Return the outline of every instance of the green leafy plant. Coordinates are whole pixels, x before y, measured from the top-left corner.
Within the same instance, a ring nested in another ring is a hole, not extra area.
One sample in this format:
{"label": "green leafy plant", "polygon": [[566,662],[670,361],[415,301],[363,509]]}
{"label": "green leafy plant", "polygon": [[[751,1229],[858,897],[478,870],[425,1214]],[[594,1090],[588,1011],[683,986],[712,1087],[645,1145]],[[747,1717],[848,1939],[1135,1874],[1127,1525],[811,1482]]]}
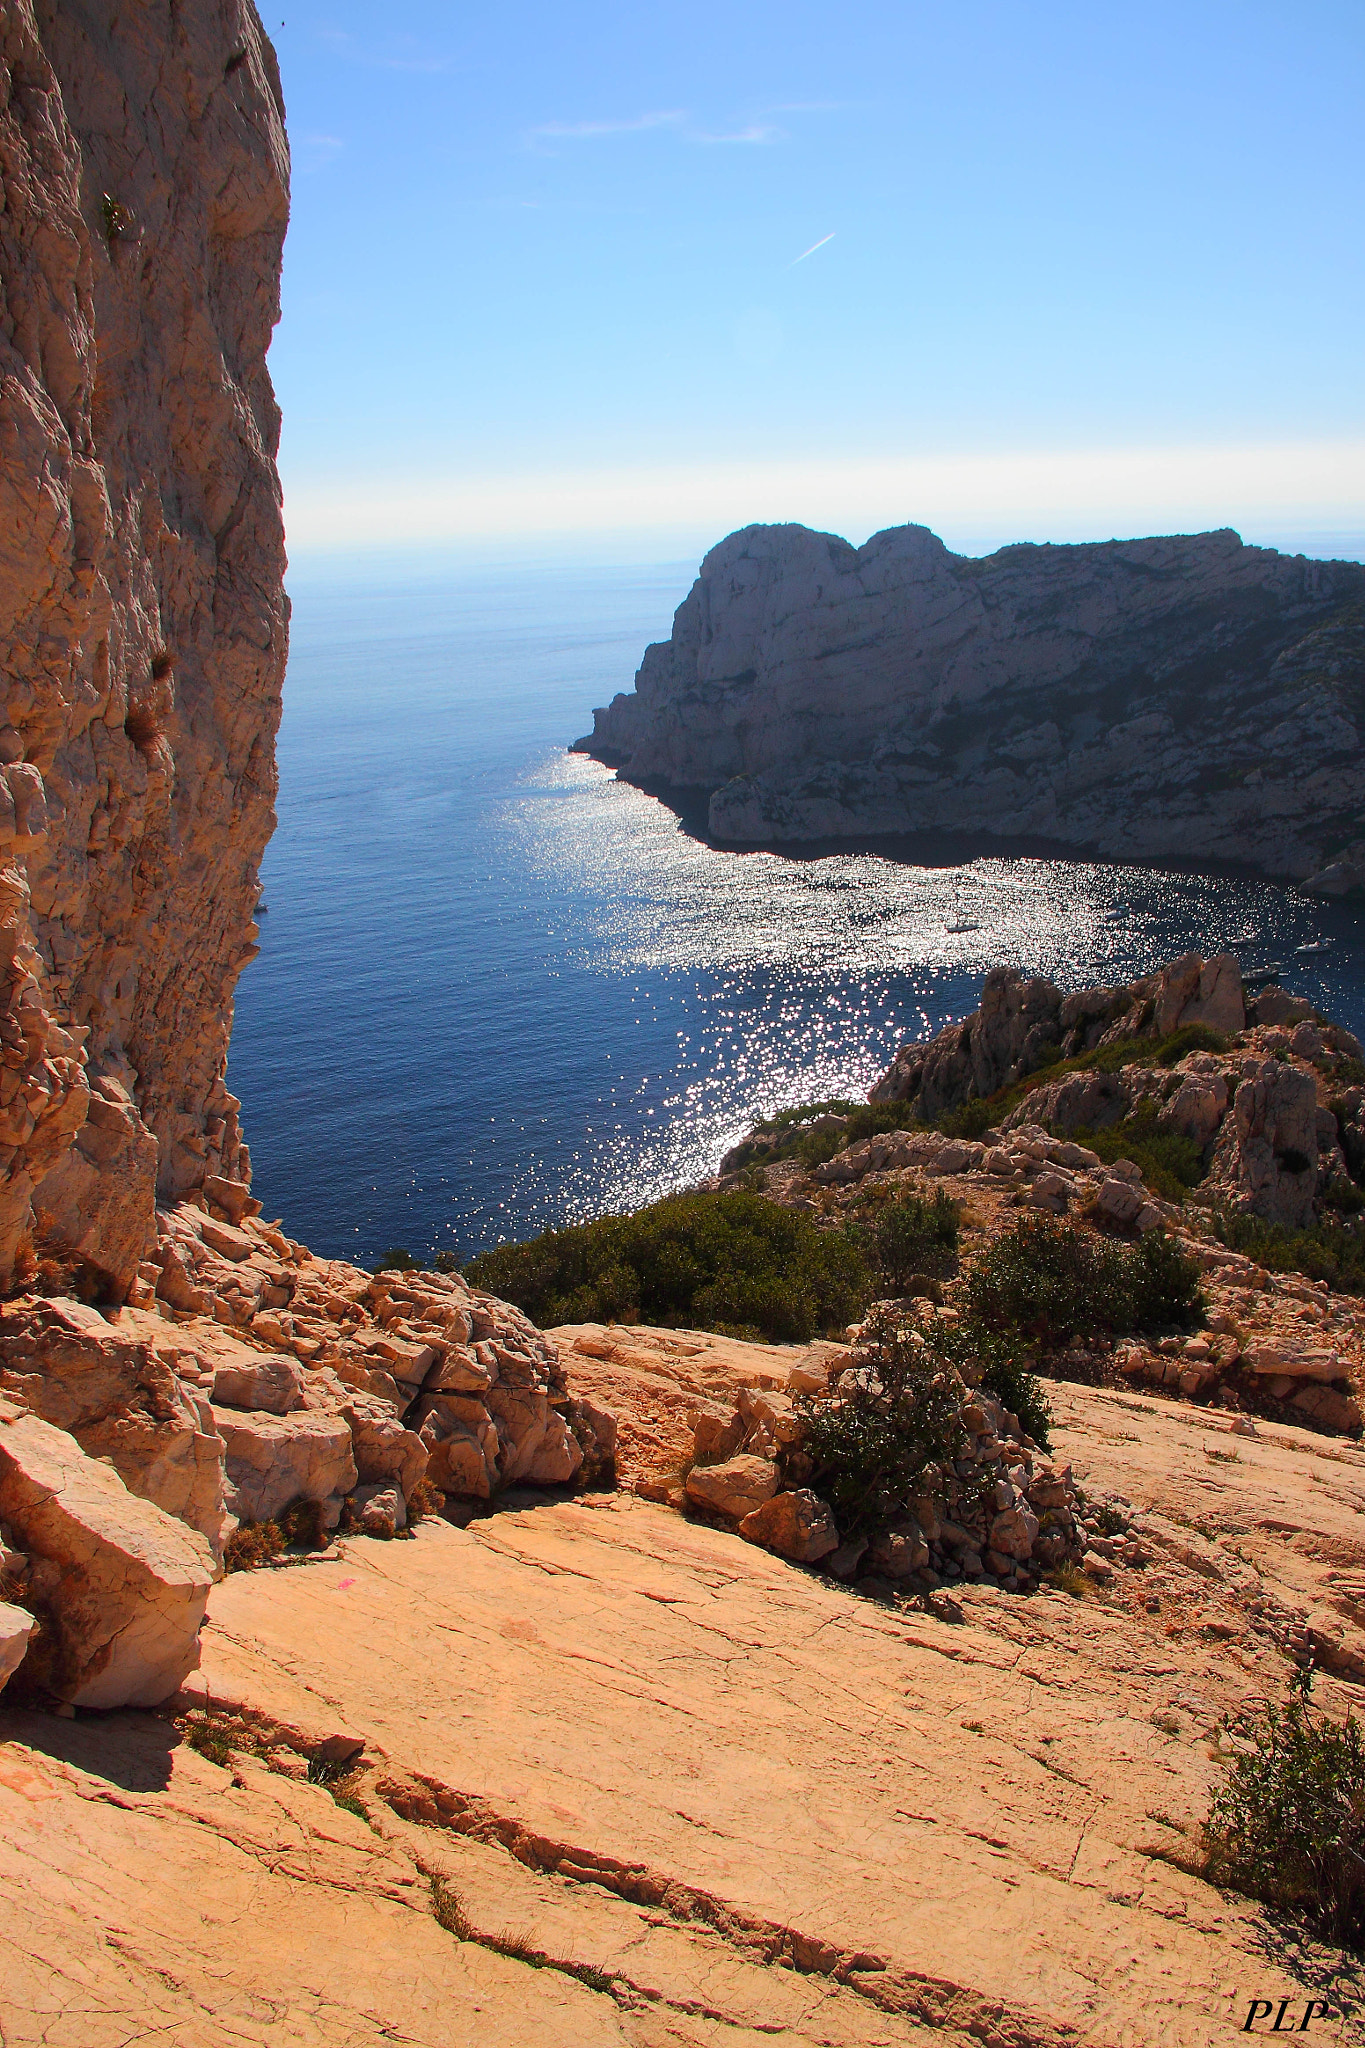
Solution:
{"label": "green leafy plant", "polygon": [[542,1327],[585,1321],[640,1321],[759,1335],[774,1341],[804,1341],[822,1331],[840,1328],[859,1313],[870,1292],[870,1273],[856,1246],[840,1231],[823,1231],[803,1211],[787,1209],[759,1194],[738,1191],[673,1196],[628,1216],[611,1216],[480,1255],[465,1269],[468,1282],[515,1302]]}
{"label": "green leafy plant", "polygon": [[1336,1215],[1324,1216],[1319,1224],[1298,1231],[1235,1212],[1219,1212],[1212,1219],[1216,1234],[1227,1247],[1242,1253],[1270,1271],[1299,1272],[1326,1283],[1336,1291],[1365,1295],[1365,1229]]}
{"label": "green leafy plant", "polygon": [[1068,1059],[1054,1060],[984,1098],[975,1098],[933,1120],[944,1135],[977,1140],[1035,1092],[1050,1082],[1078,1072],[1117,1072],[1127,1065],[1172,1066],[1193,1050],[1226,1051],[1231,1041],[1227,1036],[1202,1025],[1190,1025],[1162,1037],[1152,1034],[1134,1035]]}
{"label": "green leafy plant", "polygon": [[372,1270],[377,1273],[391,1270],[412,1271],[421,1269],[421,1262],[417,1259],[405,1248],[395,1246],[388,1249],[375,1263]]}
{"label": "green leafy plant", "polygon": [[1206,1178],[1202,1147],[1183,1133],[1164,1130],[1159,1125],[1157,1108],[1147,1100],[1134,1113],[1117,1124],[1101,1130],[1078,1130],[1074,1140],[1096,1152],[1105,1163],[1127,1157],[1141,1168],[1145,1183],[1168,1201],[1183,1201],[1187,1192]]}
{"label": "green leafy plant", "polygon": [[[861,1139],[914,1126],[917,1121],[909,1105],[899,1103],[870,1105],[840,1098],[786,1108],[755,1126],[733,1156],[732,1171],[750,1165],[765,1166],[787,1158],[796,1158],[809,1170]],[[808,1128],[827,1115],[846,1119],[841,1128],[819,1131]]]}
{"label": "green leafy plant", "polygon": [[859,1242],[877,1277],[889,1293],[901,1293],[915,1275],[943,1278],[957,1269],[961,1206],[939,1188],[932,1196],[898,1195],[872,1205],[868,1220],[857,1228]]}
{"label": "green leafy plant", "polygon": [[1309,1922],[1320,1934],[1354,1949],[1365,1945],[1365,1738],[1353,1713],[1338,1725],[1314,1707],[1310,1699],[1311,1677],[1301,1677],[1284,1706],[1267,1701],[1231,1729],[1248,1747],[1232,1761],[1205,1823],[1205,1876]]}
{"label": "green leafy plant", "polygon": [[964,1297],[972,1320],[989,1331],[1015,1330],[1046,1350],[1060,1348],[1070,1336],[1106,1336],[1171,1327],[1195,1327],[1204,1319],[1198,1268],[1165,1233],[1153,1231],[1130,1247],[1042,1216],[1025,1218],[990,1244],[967,1278]]}
{"label": "green leafy plant", "polygon": [[929,1468],[953,1461],[966,1438],[960,1415],[964,1387],[952,1355],[957,1335],[937,1317],[923,1330],[890,1313],[874,1319],[852,1383],[826,1398],[804,1397],[798,1405],[805,1429],[803,1447],[814,1464],[810,1484],[829,1502],[843,1534],[854,1535],[894,1515],[920,1488]]}

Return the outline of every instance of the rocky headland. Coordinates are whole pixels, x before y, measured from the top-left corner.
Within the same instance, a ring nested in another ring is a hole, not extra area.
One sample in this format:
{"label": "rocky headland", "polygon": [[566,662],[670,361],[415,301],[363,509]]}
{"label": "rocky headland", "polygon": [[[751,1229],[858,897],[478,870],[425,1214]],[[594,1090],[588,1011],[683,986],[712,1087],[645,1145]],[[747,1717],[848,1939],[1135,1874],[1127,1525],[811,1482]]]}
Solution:
{"label": "rocky headland", "polygon": [[[251,952],[288,626],[267,344],[276,310],[289,167],[275,58],[250,0],[193,0],[112,17],[16,2],[0,25],[3,284],[0,826],[0,1798],[0,2036],[14,2048],[371,2043],[839,2048],[1203,2044],[1258,2000],[1339,2014],[1361,1995],[1359,1966],[1321,1933],[1211,1881],[1202,1818],[1238,1755],[1237,1719],[1305,1673],[1338,1722],[1365,1682],[1365,1320],[1354,1287],[1263,1264],[1229,1224],[1353,1243],[1365,1157],[1361,1046],[1280,990],[1248,999],[1235,960],[1186,958],[1127,988],[1072,992],[999,969],[973,1016],[898,1054],[856,1134],[842,1111],[756,1129],[708,1190],[833,1237],[862,1208],[942,1219],[953,1257],[813,1342],[530,1315],[456,1271],[378,1271],[316,1256],[262,1212],[226,1064],[235,980]],[[1124,603],[1168,623],[1177,664],[1213,642],[1281,661],[1340,625],[1350,572],[1265,558],[1222,537],[1185,545],[1206,584],[1202,626],[1149,562]],[[1057,1245],[1111,1288],[1157,1290],[1134,1327],[1037,1332],[1003,1359],[981,1314],[981,1276],[1002,1244]],[[829,1449],[850,1417],[879,1426],[893,1391],[915,1458],[860,1494]],[[1190,1185],[1167,1186],[1165,1143]]]}
{"label": "rocky headland", "polygon": [[643,786],[709,798],[708,832],[721,843],[760,845],[931,833],[1041,844],[1133,861],[1238,862],[1339,895],[1361,886],[1365,839],[1365,569],[1244,546],[1233,531],[1065,546],[1016,545],[981,559],[954,555],[923,526],[890,528],[856,549],[837,537],[786,524],[745,528],[711,549],[668,639],[647,648],[631,694],[619,694],[577,746]]}

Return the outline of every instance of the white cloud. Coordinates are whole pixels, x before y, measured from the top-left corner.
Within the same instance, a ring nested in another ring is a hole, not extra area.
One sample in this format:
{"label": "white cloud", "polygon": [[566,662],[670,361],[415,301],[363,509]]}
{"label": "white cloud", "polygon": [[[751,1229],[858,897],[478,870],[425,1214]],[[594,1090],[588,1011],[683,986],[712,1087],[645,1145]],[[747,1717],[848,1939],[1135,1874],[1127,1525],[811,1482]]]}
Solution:
{"label": "white cloud", "polygon": [[637,133],[665,127],[677,127],[688,119],[685,110],[662,110],[616,119],[575,122],[551,122],[538,125],[529,131],[531,136],[555,139],[590,139],[621,134]]}
{"label": "white cloud", "polygon": [[713,130],[697,125],[685,109],[649,111],[628,117],[572,122],[557,121],[539,124],[527,131],[527,139],[532,142],[589,140],[671,129],[684,141],[702,145],[731,144],[766,145],[783,138],[783,131],[770,123],[757,121],[732,130]]}
{"label": "white cloud", "polygon": [[743,129],[726,133],[716,133],[697,130],[687,132],[687,139],[702,144],[749,144],[766,145],[782,138],[782,131],[773,125],[753,124]]}
{"label": "white cloud", "polygon": [[1365,442],[1335,441],[1223,446],[1182,446],[835,458],[450,476],[369,476],[340,483],[293,473],[287,478],[286,517],[291,542],[302,547],[345,547],[620,531],[697,529],[716,538],[748,522],[795,520],[861,540],[882,526],[917,521],[949,534],[1068,540],[1234,526],[1260,531],[1365,530]]}

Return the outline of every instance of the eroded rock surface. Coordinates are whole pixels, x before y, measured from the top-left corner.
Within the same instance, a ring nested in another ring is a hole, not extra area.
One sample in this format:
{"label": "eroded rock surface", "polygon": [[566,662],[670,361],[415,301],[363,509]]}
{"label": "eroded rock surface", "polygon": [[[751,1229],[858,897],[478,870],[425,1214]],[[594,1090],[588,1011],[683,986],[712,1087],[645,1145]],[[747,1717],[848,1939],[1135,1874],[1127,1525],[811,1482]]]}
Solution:
{"label": "eroded rock surface", "polygon": [[40,1645],[38,1679],[47,1692],[73,1705],[97,1708],[157,1704],[173,1693],[199,1660],[198,1632],[217,1565],[205,1539],[128,1489],[111,1467],[86,1455],[72,1436],[0,1402],[0,1516],[27,1557],[26,1597],[50,1618]]}
{"label": "eroded rock surface", "polygon": [[[647,649],[633,689],[595,713],[594,734],[577,743],[635,781],[711,791],[709,829],[718,839],[756,844],[944,829],[1039,839],[1125,858],[1233,859],[1306,878],[1360,839],[1365,782],[1359,719],[1365,667],[1364,573],[1357,564],[1318,562],[1244,546],[1232,531],[1071,546],[1015,545],[983,559],[953,556],[925,527],[889,528],[856,550],[838,538],[790,525],[747,527],[711,550],[667,640]],[[1326,868],[1326,888],[1351,887],[1351,851]]]}
{"label": "eroded rock surface", "polygon": [[[871,2001],[888,2042],[908,2019],[1000,2040],[1197,2043],[1243,2019],[1231,2002],[1253,1967],[1294,1985],[1294,1966],[1267,1957],[1257,1913],[1178,1868],[1217,1775],[1220,1718],[1285,1681],[1313,1614],[1346,1637],[1349,1568],[1327,1562],[1331,1545],[1356,1540],[1365,1453],[1268,1424],[1257,1439],[1156,1399],[1064,1387],[1058,1452],[1099,1500],[1125,1496],[1142,1537],[1083,1598],[961,1589],[941,1618],[917,1601],[861,1598],[728,1532],[621,1495],[493,1516],[463,1532],[427,1524],[412,1544],[291,1573],[231,1580],[215,1592],[201,1684],[217,1699],[257,1700],[267,1720],[306,1675],[318,1715],[339,1711],[381,1757],[364,1783],[371,1811],[397,1813],[460,1891],[476,1928],[517,1924],[537,1946],[655,1986],[673,2039],[708,2041],[713,2019],[681,2017],[673,2002],[694,1929],[712,1930],[704,2003],[733,2025],[843,2041],[843,1998]],[[1213,1543],[1187,1525],[1208,1507],[1207,1479],[1234,1534]],[[759,1978],[731,1976],[744,1951],[771,1958]],[[1340,1712],[1350,1681],[1322,1677],[1319,1693]],[[784,2001],[796,1984],[814,2004],[798,2022]],[[458,1599],[459,1629],[432,1626]],[[400,1693],[391,1680],[398,1657],[413,1676]]]}
{"label": "eroded rock surface", "polygon": [[0,1285],[38,1247],[84,1267],[112,1299],[125,1295],[154,1236],[154,1191],[176,1198],[212,1175],[248,1176],[237,1103],[223,1081],[235,979],[252,952],[259,859],[273,821],[275,731],[287,642],[275,405],[266,369],[287,211],[288,156],[275,58],[250,0],[192,0],[158,16],[15,3],[0,25],[0,146],[7,192],[0,232],[7,315],[0,338],[0,656],[6,683],[0,734]]}

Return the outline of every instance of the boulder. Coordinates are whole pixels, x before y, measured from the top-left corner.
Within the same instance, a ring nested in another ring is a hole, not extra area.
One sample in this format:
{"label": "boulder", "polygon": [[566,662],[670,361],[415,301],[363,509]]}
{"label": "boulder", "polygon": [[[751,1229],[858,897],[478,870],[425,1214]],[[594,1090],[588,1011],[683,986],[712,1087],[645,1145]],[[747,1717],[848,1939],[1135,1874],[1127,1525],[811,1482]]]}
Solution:
{"label": "boulder", "polygon": [[1291,1344],[1275,1343],[1251,1344],[1242,1354],[1241,1363],[1251,1373],[1276,1379],[1281,1378],[1329,1383],[1343,1378],[1348,1370],[1335,1351],[1318,1348],[1294,1349]]}
{"label": "boulder", "polygon": [[546,1429],[530,1461],[523,1468],[518,1476],[530,1484],[552,1486],[567,1485],[577,1477],[584,1462],[584,1451],[572,1432],[563,1414],[553,1410],[548,1419]]}
{"label": "boulder", "polygon": [[26,1610],[0,1599],[0,1692],[17,1670],[27,1651],[29,1640],[36,1626],[35,1616]]}
{"label": "boulder", "polygon": [[1357,1398],[1322,1384],[1309,1384],[1300,1387],[1293,1397],[1291,1405],[1316,1421],[1330,1428],[1353,1434],[1359,1433],[1362,1426],[1362,1407]]}
{"label": "boulder", "polygon": [[305,1406],[304,1375],[297,1362],[283,1354],[257,1351],[243,1344],[232,1343],[237,1356],[216,1366],[212,1387],[212,1399],[218,1406],[282,1415],[297,1411]]}
{"label": "boulder", "polygon": [[738,1532],[748,1540],[798,1563],[813,1563],[838,1549],[838,1532],[828,1506],[807,1488],[776,1494],[741,1519]]}
{"label": "boulder", "polygon": [[245,1523],[273,1519],[299,1498],[332,1504],[331,1526],[335,1525],[340,1498],[355,1488],[358,1476],[353,1454],[351,1428],[343,1415],[326,1411],[303,1411],[281,1416],[214,1407],[211,1414],[226,1451],[226,1501],[229,1512]]}
{"label": "boulder", "polygon": [[876,1536],[871,1543],[865,1561],[873,1573],[895,1580],[906,1577],[929,1563],[929,1550],[922,1531],[916,1522],[907,1520]]}
{"label": "boulder", "polygon": [[30,1414],[0,1407],[0,1514],[31,1559],[30,1580],[51,1622],[42,1639],[39,1678],[48,1690],[73,1705],[95,1708],[156,1705],[173,1693],[199,1661],[198,1633],[218,1566],[204,1537],[129,1490],[111,1466],[87,1456],[73,1437]]}
{"label": "boulder", "polygon": [[419,1433],[404,1426],[388,1403],[372,1394],[350,1393],[340,1409],[351,1430],[352,1450],[360,1481],[365,1485],[397,1486],[405,1502],[428,1470],[428,1450]]}
{"label": "boulder", "polygon": [[1163,1037],[1181,1027],[1198,1023],[1223,1032],[1236,1033],[1243,1029],[1246,1021],[1239,960],[1233,954],[1217,955],[1206,962],[1197,954],[1191,953],[1161,969],[1156,996],[1155,1029]]}
{"label": "boulder", "polygon": [[1125,1228],[1133,1225],[1145,1203],[1145,1197],[1142,1188],[1111,1174],[1101,1183],[1096,1200],[1098,1215],[1113,1226]]}
{"label": "boulder", "polygon": [[1307,999],[1294,997],[1277,985],[1271,984],[1261,989],[1251,1006],[1251,1019],[1258,1025],[1284,1027],[1312,1017],[1314,1007]]}
{"label": "boulder", "polygon": [[1034,1543],[1039,1533],[1039,1520],[1027,1505],[1018,1502],[996,1514],[991,1524],[988,1540],[990,1548],[1010,1559],[1026,1560],[1031,1556]]}
{"label": "boulder", "polygon": [[1111,1127],[1129,1114],[1133,1095],[1123,1074],[1083,1071],[1047,1083],[1030,1094],[1004,1120],[1004,1130],[1039,1123],[1068,1134],[1083,1129],[1097,1131]]}
{"label": "boulder", "polygon": [[1161,1127],[1187,1137],[1203,1148],[1214,1140],[1228,1107],[1229,1095],[1226,1080],[1216,1072],[1188,1072],[1182,1075],[1175,1093],[1161,1108],[1158,1119]]}
{"label": "boulder", "polygon": [[220,1556],[225,1520],[223,1441],[214,1428],[208,1404],[183,1385],[174,1366],[190,1349],[179,1334],[155,1317],[124,1308],[114,1321],[76,1300],[26,1298],[0,1306],[0,1393],[72,1436],[91,1457],[108,1459],[129,1489],[200,1532]]}
{"label": "boulder", "polygon": [[406,1504],[400,1491],[394,1487],[362,1486],[350,1496],[351,1510],[365,1534],[389,1540],[407,1525]]}
{"label": "boulder", "polygon": [[70,1150],[33,1192],[34,1216],[44,1234],[104,1280],[104,1291],[120,1301],[126,1298],[155,1239],[154,1217],[158,1146],[123,1082],[108,1076],[92,1080],[87,1114]]}
{"label": "boulder", "polygon": [[252,1196],[249,1183],[211,1174],[202,1181],[202,1193],[224,1211],[233,1224],[240,1224],[245,1216],[260,1216],[262,1209],[261,1201]]}
{"label": "boulder", "polygon": [[480,1361],[466,1345],[454,1344],[426,1377],[424,1385],[427,1392],[480,1393],[487,1390],[496,1375],[496,1369]]}
{"label": "boulder", "polygon": [[713,1466],[693,1468],[686,1479],[686,1491],[691,1501],[737,1522],[772,1498],[779,1488],[776,1466],[765,1459],[747,1455],[738,1455]]}
{"label": "boulder", "polygon": [[1304,1227],[1313,1221],[1318,1178],[1318,1134],[1316,1084],[1311,1073],[1267,1059],[1237,1086],[1231,1114],[1225,1118],[1214,1155],[1209,1182],[1238,1208],[1288,1227]]}
{"label": "boulder", "polygon": [[738,1411],[708,1406],[695,1411],[692,1417],[694,1461],[724,1462],[735,1456],[743,1447],[748,1427],[745,1419]]}
{"label": "boulder", "polygon": [[563,1484],[573,1478],[581,1466],[584,1453],[570,1433],[562,1415],[551,1408],[548,1394],[533,1387],[513,1389],[498,1383],[485,1396],[487,1408],[496,1425],[499,1442],[499,1484],[506,1485],[518,1481],[535,1484]]}
{"label": "boulder", "polygon": [[600,1479],[614,1474],[618,1439],[618,1421],[614,1412],[587,1396],[577,1395],[567,1401],[564,1411],[565,1419],[583,1451],[582,1477],[586,1480]]}
{"label": "boulder", "polygon": [[444,1493],[460,1498],[489,1499],[497,1479],[498,1438],[494,1424],[487,1422],[481,1435],[459,1429],[429,1443],[427,1478]]}

